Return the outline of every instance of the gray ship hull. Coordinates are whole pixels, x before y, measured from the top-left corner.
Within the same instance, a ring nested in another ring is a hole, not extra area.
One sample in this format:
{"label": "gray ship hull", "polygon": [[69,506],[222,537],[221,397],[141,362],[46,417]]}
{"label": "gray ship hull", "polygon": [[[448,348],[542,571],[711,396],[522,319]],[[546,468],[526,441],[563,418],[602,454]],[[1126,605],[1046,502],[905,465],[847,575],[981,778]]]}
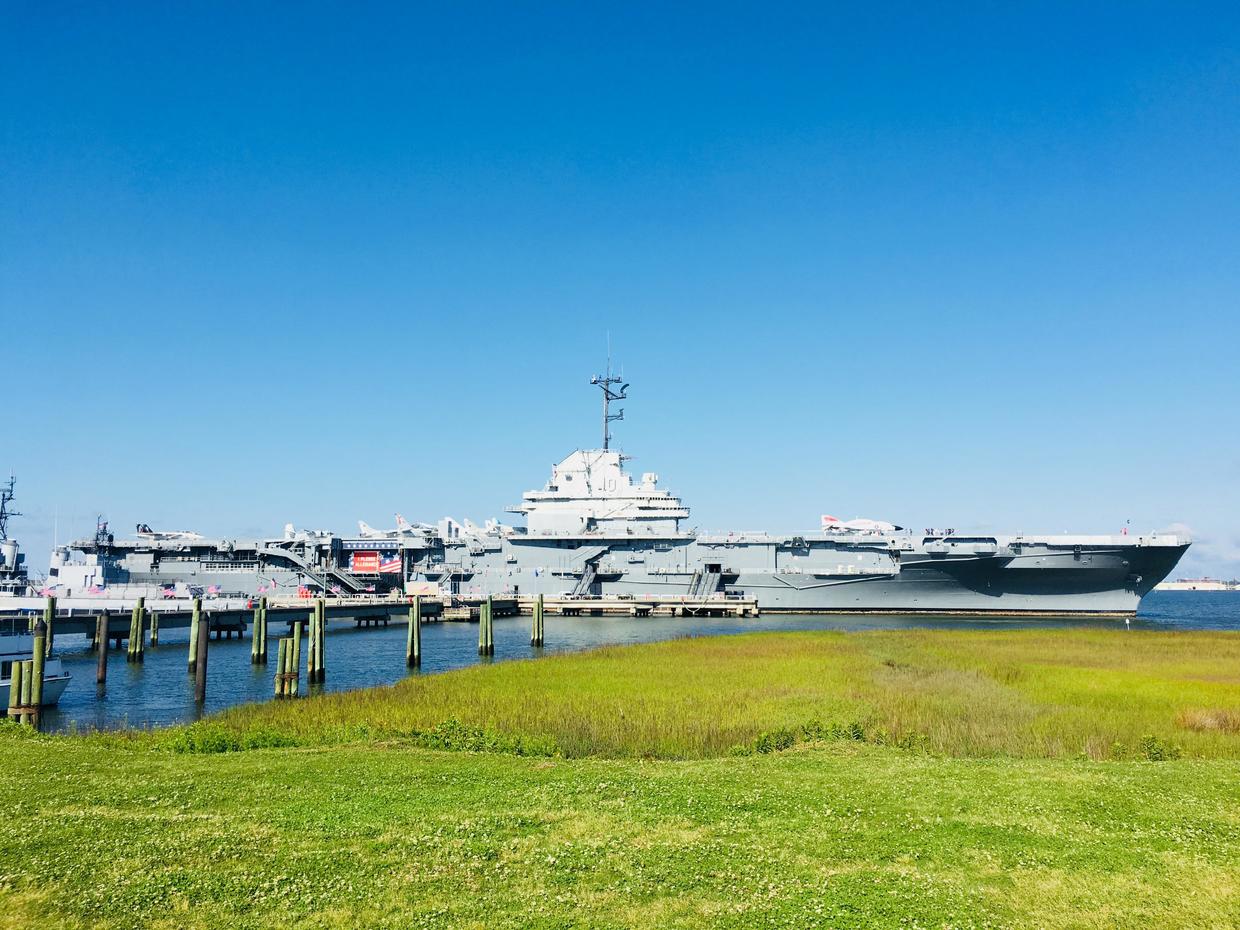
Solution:
{"label": "gray ship hull", "polygon": [[[986,553],[895,551],[889,539],[850,544],[840,540],[767,539],[757,542],[735,539],[720,546],[689,541],[665,551],[620,540],[601,557],[598,546],[548,549],[532,540],[506,541],[492,553],[460,554],[460,561],[420,577],[457,593],[473,596],[504,593],[593,596],[735,596],[755,599],[766,612],[924,614],[951,615],[1132,616],[1142,597],[1170,572],[1189,545],[1179,541],[1116,537],[1117,542],[1076,542],[1074,537],[1047,537],[1045,542],[1028,540],[964,544],[956,548],[986,549]],[[596,566],[593,574],[576,564],[582,556]]]}
{"label": "gray ship hull", "polygon": [[[755,599],[763,612],[927,614],[941,615],[1131,616],[1143,596],[1171,572],[1189,544],[1168,537],[1056,537],[1022,538],[971,537],[958,542],[882,536],[861,538],[745,537],[656,539],[547,539],[514,534],[467,543],[437,541],[400,545],[403,570],[397,576],[353,576],[348,594],[397,587],[424,593],[478,597],[490,595],[719,597],[734,596]],[[338,590],[339,567],[330,576],[320,569],[282,562],[273,554],[256,564],[245,546],[232,543],[238,567],[222,571],[220,552],[198,559],[152,559],[147,551],[139,558],[101,559],[90,583],[106,580],[107,596],[156,598],[172,584],[180,596],[213,591],[221,596],[295,596],[301,588]],[[69,587],[61,596],[86,593]]]}

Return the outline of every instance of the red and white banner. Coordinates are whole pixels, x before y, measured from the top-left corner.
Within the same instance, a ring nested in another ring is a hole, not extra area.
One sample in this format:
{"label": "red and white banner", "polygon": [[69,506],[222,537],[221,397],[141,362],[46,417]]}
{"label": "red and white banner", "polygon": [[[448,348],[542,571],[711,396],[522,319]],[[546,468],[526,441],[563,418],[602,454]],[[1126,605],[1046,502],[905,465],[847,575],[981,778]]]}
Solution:
{"label": "red and white banner", "polygon": [[377,573],[380,569],[380,557],[378,551],[354,551],[350,557],[350,571],[354,573]]}

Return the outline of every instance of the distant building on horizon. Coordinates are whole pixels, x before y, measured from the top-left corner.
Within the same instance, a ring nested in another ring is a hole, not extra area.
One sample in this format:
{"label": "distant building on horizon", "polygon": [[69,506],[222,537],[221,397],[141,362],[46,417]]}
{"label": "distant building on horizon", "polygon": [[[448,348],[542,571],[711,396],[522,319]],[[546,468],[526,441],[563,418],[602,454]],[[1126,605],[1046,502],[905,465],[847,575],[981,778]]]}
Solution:
{"label": "distant building on horizon", "polygon": [[1195,579],[1181,579],[1164,581],[1157,585],[1154,590],[1163,591],[1240,591],[1240,581],[1235,579],[1228,581],[1203,577]]}

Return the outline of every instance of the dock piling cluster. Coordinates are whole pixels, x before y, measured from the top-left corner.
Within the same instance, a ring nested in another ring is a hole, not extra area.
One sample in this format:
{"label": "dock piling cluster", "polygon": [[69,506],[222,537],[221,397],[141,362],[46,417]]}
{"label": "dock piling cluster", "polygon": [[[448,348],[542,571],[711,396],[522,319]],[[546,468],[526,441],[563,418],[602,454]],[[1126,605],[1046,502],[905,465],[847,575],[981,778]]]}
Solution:
{"label": "dock piling cluster", "polygon": [[145,613],[144,598],[140,596],[131,612],[131,620],[128,639],[127,661],[131,663],[140,663],[144,661],[145,653]]}
{"label": "dock piling cluster", "polygon": [[14,661],[10,674],[10,690],[8,712],[9,717],[15,719],[22,724],[31,723],[28,709],[30,698],[30,686],[33,675],[33,660]]}
{"label": "dock piling cluster", "polygon": [[278,643],[278,653],[277,672],[275,678],[275,697],[280,698],[289,698],[298,696],[300,672],[300,624],[294,624],[290,636],[281,638]]}
{"label": "dock piling cluster", "polygon": [[543,595],[539,594],[533,606],[532,617],[531,646],[540,647],[544,646],[545,622],[545,608]]}
{"label": "dock piling cluster", "polygon": [[44,618],[35,622],[32,655],[31,659],[13,662],[10,674],[10,687],[8,715],[21,723],[37,728],[39,724],[42,702],[43,682],[49,627]]}
{"label": "dock piling cluster", "polygon": [[324,599],[320,598],[316,602],[313,610],[310,616],[308,628],[309,637],[307,647],[307,680],[309,684],[316,684],[325,682],[325,663],[324,642],[326,626],[326,612]]}
{"label": "dock piling cluster", "polygon": [[268,622],[267,615],[268,605],[266,597],[262,597],[254,610],[254,617],[252,637],[251,663],[266,665],[268,660],[267,649],[267,630]]}
{"label": "dock piling cluster", "polygon": [[[189,645],[186,668],[194,683],[195,701],[205,703],[208,643],[212,632],[244,630],[248,611],[252,609],[253,625],[250,663],[266,665],[268,661],[269,601],[265,596],[241,611],[225,606],[223,616],[204,609],[203,598],[194,597],[191,610],[174,609],[163,619],[177,627],[189,616]],[[290,605],[276,603],[276,616],[282,621],[288,613],[289,636],[278,640],[278,666],[275,676],[275,697],[299,697],[303,623],[308,635],[305,667],[309,684],[325,683],[326,598],[319,597],[312,603],[308,619],[304,609],[290,611]],[[468,619],[471,611],[479,623],[478,654],[483,657],[494,657],[494,616],[511,616],[523,606],[518,598],[488,598],[449,607],[444,601],[432,600],[429,610],[422,596],[414,596],[407,605],[406,668],[420,668],[422,660],[422,626],[429,612],[432,620]],[[107,677],[108,639],[114,640],[117,648],[128,639],[128,662],[143,664],[148,631],[151,645],[157,644],[159,616],[140,596],[131,611],[128,635],[112,625],[112,615],[105,609],[85,619],[70,615],[61,627],[91,635],[97,652],[96,680],[101,698]],[[10,717],[37,722],[38,712],[30,694],[42,692],[44,666],[56,608],[54,597],[48,597],[42,617],[31,621],[31,630],[40,630],[34,649],[38,660],[14,663],[13,680],[8,710]],[[542,595],[526,598],[524,605],[532,614],[530,646],[538,648],[545,645],[545,616],[547,609],[555,609],[560,602],[546,603]],[[406,608],[387,601],[381,620]],[[450,609],[461,612],[460,617],[449,614]],[[374,605],[364,605],[364,609],[374,612]]]}
{"label": "dock piling cluster", "polygon": [[421,629],[422,613],[421,596],[415,596],[409,610],[406,650],[406,668],[413,668],[420,667],[421,661]]}
{"label": "dock piling cluster", "polygon": [[490,656],[494,654],[493,624],[493,613],[494,607],[492,597],[488,596],[485,602],[480,606],[479,623],[479,655]]}

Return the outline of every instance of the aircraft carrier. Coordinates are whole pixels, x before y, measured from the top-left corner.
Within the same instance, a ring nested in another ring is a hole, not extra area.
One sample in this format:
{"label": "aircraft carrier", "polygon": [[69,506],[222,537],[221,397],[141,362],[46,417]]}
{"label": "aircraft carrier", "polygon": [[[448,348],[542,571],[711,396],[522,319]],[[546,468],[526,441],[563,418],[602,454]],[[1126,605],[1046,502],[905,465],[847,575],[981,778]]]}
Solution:
{"label": "aircraft carrier", "polygon": [[286,528],[281,536],[262,540],[208,539],[186,531],[156,531],[140,524],[134,539],[116,540],[102,522],[93,536],[54,551],[48,589],[63,596],[309,595],[399,592],[441,596],[538,595],[580,598],[638,596],[753,598],[765,612],[874,613],[949,615],[1131,616],[1144,596],[1171,572],[1191,542],[1178,535],[997,535],[940,530],[914,532],[881,521],[822,518],[819,530],[800,534],[736,533],[706,535],[686,526],[690,511],[679,497],[661,488],[657,474],[628,475],[623,454],[611,447],[610,423],[623,417],[609,406],[627,397],[626,388],[610,372],[591,381],[602,389],[603,447],[573,452],[554,466],[544,487],[527,491],[511,511],[524,516],[524,527],[443,519],[434,524],[410,524],[399,518],[395,529],[377,531],[360,522],[357,535]]}

